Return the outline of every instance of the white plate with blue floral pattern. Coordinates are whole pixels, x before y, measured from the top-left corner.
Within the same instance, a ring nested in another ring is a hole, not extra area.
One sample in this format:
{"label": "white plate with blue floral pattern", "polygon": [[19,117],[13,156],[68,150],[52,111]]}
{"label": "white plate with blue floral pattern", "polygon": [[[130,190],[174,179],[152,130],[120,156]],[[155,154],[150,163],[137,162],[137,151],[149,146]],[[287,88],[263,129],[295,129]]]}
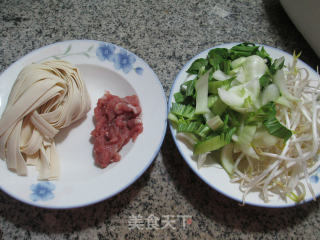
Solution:
{"label": "white plate with blue floral pattern", "polygon": [[[34,167],[28,167],[28,176],[18,176],[7,169],[5,161],[0,160],[0,178],[1,190],[21,201],[36,206],[50,208],[71,208],[84,206],[98,202],[111,197],[122,191],[139,178],[152,162],[157,155],[164,138],[167,124],[167,110],[166,97],[159,79],[149,66],[140,58],[127,50],[110,43],[88,40],[72,40],[53,44],[34,51],[21,58],[0,75],[0,116],[4,110],[12,86],[17,76],[24,66],[51,59],[63,59],[78,67],[81,76],[86,83],[91,100],[91,109],[86,118],[61,131],[56,137],[57,148],[61,166],[60,180],[52,181],[37,181],[37,172]],[[142,120],[144,129],[134,143],[130,142],[120,151],[122,157],[119,162],[113,163],[104,169],[95,166],[92,151],[93,145],[90,139],[90,132],[94,129],[93,110],[96,105],[98,98],[102,97],[106,90],[121,97],[134,94],[138,96],[142,110]]]}

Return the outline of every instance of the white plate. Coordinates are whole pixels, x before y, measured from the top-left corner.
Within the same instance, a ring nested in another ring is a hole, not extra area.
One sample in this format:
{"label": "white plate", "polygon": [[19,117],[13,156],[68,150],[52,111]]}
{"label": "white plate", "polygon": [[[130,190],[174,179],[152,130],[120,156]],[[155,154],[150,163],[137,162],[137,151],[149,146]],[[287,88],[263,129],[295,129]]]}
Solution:
{"label": "white plate", "polygon": [[[239,189],[239,185],[234,183],[230,183],[230,179],[227,173],[218,164],[207,167],[204,167],[199,170],[196,163],[192,158],[192,151],[182,142],[176,138],[176,131],[170,123],[170,129],[176,144],[182,156],[192,170],[205,182],[211,187],[226,196],[242,203],[242,193]],[[290,198],[287,202],[283,201],[279,196],[274,196],[270,198],[270,202],[266,203],[260,198],[256,192],[248,194],[246,198],[246,204],[264,207],[288,207],[296,205]],[[189,77],[186,71],[197,58],[206,58],[208,53],[212,48],[211,48],[204,51],[192,58],[182,69],[177,76],[172,87],[168,103],[168,109],[170,109],[173,101],[174,101],[174,93],[178,92],[181,84]],[[278,49],[263,45],[265,49],[273,59],[284,56],[286,63],[292,63],[292,55]],[[318,169],[316,173],[310,178],[313,188],[318,197],[320,194],[320,169]],[[307,68],[310,73],[310,77],[316,79],[318,74],[313,69],[303,62],[299,60],[298,62],[298,66]],[[217,46],[213,48],[230,48],[239,43],[230,43]],[[313,198],[307,188],[307,194],[304,202],[309,201]]]}
{"label": "white plate", "polygon": [[[164,139],[167,122],[167,110],[166,97],[159,79],[149,66],[141,59],[132,53],[113,44],[88,40],[75,40],[56,43],[31,52],[10,66],[0,77],[0,114],[4,111],[11,88],[18,74],[25,65],[49,59],[59,58],[68,61],[79,68],[80,74],[86,83],[92,103],[91,109],[86,118],[61,131],[56,137],[57,148],[60,159],[61,167],[60,179],[56,181],[46,182],[37,181],[37,173],[34,167],[28,167],[28,177],[19,176],[7,170],[5,161],[0,160],[0,177],[1,189],[16,199],[32,205],[50,208],[69,208],[89,205],[111,197],[123,190],[135,181],[148,167],[156,156]],[[122,158],[119,162],[113,163],[103,170],[95,166],[92,151],[93,145],[90,139],[90,132],[94,129],[93,116],[93,110],[96,105],[98,98],[102,97],[106,90],[121,97],[134,94],[138,96],[142,110],[142,120],[144,129],[133,144],[131,140],[120,152]]]}

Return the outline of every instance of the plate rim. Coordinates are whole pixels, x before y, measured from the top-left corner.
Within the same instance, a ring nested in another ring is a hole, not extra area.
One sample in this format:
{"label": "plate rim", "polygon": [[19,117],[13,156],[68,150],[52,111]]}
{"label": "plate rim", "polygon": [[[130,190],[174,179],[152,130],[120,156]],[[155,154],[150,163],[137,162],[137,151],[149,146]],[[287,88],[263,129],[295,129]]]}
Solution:
{"label": "plate rim", "polygon": [[[227,193],[215,187],[210,181],[200,174],[198,170],[192,167],[191,162],[187,160],[188,157],[180,147],[177,139],[175,135],[175,130],[169,120],[168,122],[169,128],[173,139],[178,150],[180,154],[191,170],[204,182],[212,189],[218,192],[224,196],[229,198],[241,204],[243,204],[241,200],[240,200],[234,196]],[[228,46],[233,46],[244,42],[225,42],[227,43],[222,43],[206,49],[198,53],[184,64],[176,76],[170,90],[168,101],[168,106],[167,108],[169,112],[173,101],[173,94],[174,94],[173,90],[175,87],[181,74],[182,74],[187,70],[186,68],[194,61],[200,57],[200,56],[214,48],[225,48]],[[247,205],[258,207],[269,208],[276,208],[274,209],[283,208],[296,207],[306,203],[312,202],[313,198],[309,198],[298,203],[292,203],[280,205],[274,205],[266,203],[245,202],[244,206]],[[264,44],[254,43],[255,45],[272,49],[281,53],[288,56],[292,57],[293,56],[281,49]],[[318,73],[311,67],[302,60],[298,59],[298,61],[307,66],[316,74]],[[320,197],[320,191],[315,195],[316,199]]]}
{"label": "plate rim", "polygon": [[[24,55],[16,60],[7,67],[0,75],[0,79],[15,66],[22,62],[31,55],[35,54],[48,48],[51,48],[55,45],[62,44],[88,42],[108,44],[111,44],[120,49],[122,49],[131,54],[137,59],[143,63],[150,71],[153,76],[154,82],[159,86],[163,101],[164,101],[164,118],[162,123],[163,129],[160,137],[159,142],[143,169],[139,170],[137,175],[116,191],[109,195],[79,204],[65,204],[65,206],[58,206],[54,204],[53,205],[41,204],[43,202],[39,201],[39,202],[28,200],[12,193],[4,188],[2,183],[0,183],[0,190],[7,194],[9,196],[16,200],[29,205],[41,208],[50,209],[70,209],[84,207],[92,205],[110,199],[115,196],[119,194],[129,187],[139,179],[147,170],[154,161],[159,153],[164,141],[168,125],[167,114],[168,116],[168,103],[167,99],[162,83],[157,75],[147,62],[137,55],[129,50],[118,45],[113,43],[104,41],[88,39],[74,39],[72,40],[60,41],[49,44],[33,50]],[[121,74],[114,69],[108,69],[119,74]],[[44,181],[34,180],[38,183]],[[51,182],[56,182],[54,181],[48,181]]]}

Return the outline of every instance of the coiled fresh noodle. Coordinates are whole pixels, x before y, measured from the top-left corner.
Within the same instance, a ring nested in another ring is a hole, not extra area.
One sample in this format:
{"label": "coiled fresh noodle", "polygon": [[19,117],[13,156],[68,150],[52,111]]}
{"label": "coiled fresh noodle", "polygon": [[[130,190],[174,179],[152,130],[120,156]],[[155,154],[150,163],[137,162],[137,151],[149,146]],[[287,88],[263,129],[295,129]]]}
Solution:
{"label": "coiled fresh noodle", "polygon": [[90,99],[85,85],[79,76],[78,69],[65,61],[53,60],[42,63],[26,66],[20,73],[17,78],[10,93],[5,111],[4,111],[0,120],[0,157],[6,160],[7,167],[19,175],[27,175],[27,165],[36,165],[39,172],[38,180],[51,180],[59,177],[59,161],[55,146],[54,138],[60,129],[68,126],[74,122],[85,116],[90,109]]}

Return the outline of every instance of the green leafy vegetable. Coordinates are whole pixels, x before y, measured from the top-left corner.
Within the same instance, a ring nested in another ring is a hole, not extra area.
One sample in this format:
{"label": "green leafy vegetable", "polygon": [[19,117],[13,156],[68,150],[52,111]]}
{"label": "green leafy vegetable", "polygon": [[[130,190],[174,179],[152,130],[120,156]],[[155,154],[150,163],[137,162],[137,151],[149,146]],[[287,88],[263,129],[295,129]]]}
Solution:
{"label": "green leafy vegetable", "polygon": [[179,120],[176,115],[171,112],[169,112],[168,117],[169,120],[174,123],[178,123]]}
{"label": "green leafy vegetable", "polygon": [[240,44],[235,46],[230,49],[230,55],[232,60],[242,57],[246,57],[254,55],[256,55],[264,59],[266,59],[268,67],[270,65],[272,60],[269,55],[265,50],[263,46],[260,50],[259,47],[260,46],[255,46],[255,44],[251,43],[242,43]]}
{"label": "green leafy vegetable", "polygon": [[263,89],[267,86],[272,82],[272,74],[271,76],[269,72],[267,72],[259,78],[259,81],[261,89]]}
{"label": "green leafy vegetable", "polygon": [[180,88],[180,92],[186,96],[193,96],[195,92],[195,80],[189,80],[182,84]]}
{"label": "green leafy vegetable", "polygon": [[211,112],[216,115],[220,115],[219,116],[223,113],[224,113],[227,108],[227,105],[217,96],[210,96],[209,99],[208,103],[208,107],[209,107]]}
{"label": "green leafy vegetable", "polygon": [[194,154],[201,155],[217,150],[222,149],[221,163],[228,173],[232,173],[232,149],[239,149],[248,156],[259,158],[253,146],[255,138],[257,142],[256,146],[268,146],[275,143],[279,138],[285,141],[291,137],[292,132],[280,123],[276,116],[275,100],[286,104],[286,94],[282,81],[283,76],[278,73],[284,66],[284,58],[280,58],[273,61],[263,47],[259,47],[252,43],[241,43],[229,49],[221,48],[216,48],[209,51],[207,57],[198,59],[193,62],[186,72],[192,75],[196,75],[194,79],[184,82],[180,87],[180,91],[174,94],[175,103],[173,103],[168,117],[179,133],[193,136],[192,142],[195,142],[193,146]]}
{"label": "green leafy vegetable", "polygon": [[208,88],[208,92],[212,94],[218,94],[218,88],[223,87],[227,90],[230,88],[232,81],[236,78],[235,76],[231,78],[223,81],[213,81],[209,82]]}
{"label": "green leafy vegetable", "polygon": [[192,74],[197,74],[204,71],[208,63],[209,62],[205,59],[202,58],[195,60],[187,71],[187,73]]}
{"label": "green leafy vegetable", "polygon": [[255,46],[255,44],[249,43],[244,43],[237,45],[231,48],[230,52],[232,60],[240,57],[247,57],[253,55],[255,55],[259,48],[259,46]]}
{"label": "green leafy vegetable", "polygon": [[233,144],[231,143],[225,146],[224,146],[221,152],[221,164],[228,174],[231,175],[233,174],[234,168],[233,152]]}
{"label": "green leafy vegetable", "polygon": [[292,136],[292,132],[280,123],[278,119],[276,117],[276,112],[275,103],[273,102],[269,102],[263,106],[256,112],[248,114],[246,121],[247,124],[257,124],[258,122],[262,122],[268,132],[272,135],[285,140],[286,141]]}
{"label": "green leafy vegetable", "polygon": [[211,131],[210,127],[200,122],[179,122],[178,124],[177,131],[180,132],[192,133],[197,135],[201,137],[201,138],[205,138]]}
{"label": "green leafy vegetable", "polygon": [[292,132],[280,123],[276,117],[274,116],[270,116],[272,117],[268,117],[263,123],[269,133],[274,136],[284,139],[286,141],[292,136]]}
{"label": "green leafy vegetable", "polygon": [[182,92],[178,92],[174,94],[175,102],[178,103],[183,103],[186,97],[186,96],[181,93]]}
{"label": "green leafy vegetable", "polygon": [[284,65],[284,61],[285,61],[284,57],[282,57],[277,59],[272,63],[272,65],[270,67],[270,72],[273,76],[276,72],[276,71],[282,69]]}
{"label": "green leafy vegetable", "polygon": [[[228,50],[224,48],[217,48],[210,50],[208,54],[208,58],[209,62],[213,69],[213,71],[219,70],[219,69],[223,71],[226,67],[224,62],[227,60],[228,56]],[[226,68],[230,69],[229,66]]]}
{"label": "green leafy vegetable", "polygon": [[208,152],[214,151],[219,149],[229,143],[219,136],[215,136],[199,142],[194,146],[194,154],[202,154]]}
{"label": "green leafy vegetable", "polygon": [[172,113],[178,116],[184,117],[190,119],[194,117],[195,108],[189,105],[185,105],[177,103],[172,103],[171,113]]}

